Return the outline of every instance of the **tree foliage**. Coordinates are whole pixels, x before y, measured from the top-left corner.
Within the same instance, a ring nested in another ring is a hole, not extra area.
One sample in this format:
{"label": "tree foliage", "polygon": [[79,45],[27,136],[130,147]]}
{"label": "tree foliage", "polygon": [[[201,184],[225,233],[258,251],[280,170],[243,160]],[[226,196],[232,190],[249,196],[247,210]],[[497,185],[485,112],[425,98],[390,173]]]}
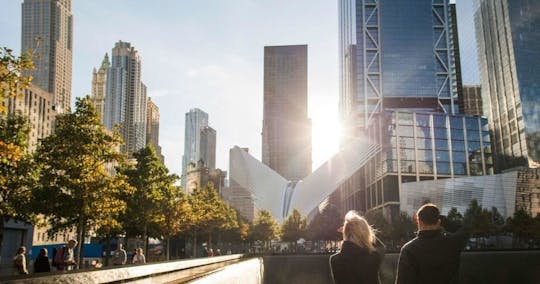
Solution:
{"label": "tree foliage", "polygon": [[9,155],[0,157],[3,161],[0,161],[0,248],[3,242],[3,233],[4,223],[10,219],[29,221],[33,219],[33,212],[30,203],[32,196],[32,191],[35,186],[37,177],[37,172],[31,155],[26,151],[29,131],[29,125],[27,119],[19,115],[9,115],[5,116],[0,114],[0,147],[8,145],[7,148]]}
{"label": "tree foliage", "polygon": [[488,237],[491,227],[491,221],[490,217],[487,213],[487,210],[483,210],[483,208],[478,204],[477,200],[473,199],[470,203],[469,206],[464,215],[464,223],[469,227],[471,231],[471,235],[474,237]]}
{"label": "tree foliage", "polygon": [[225,231],[238,227],[237,216],[235,211],[218,196],[217,192],[214,188],[212,182],[206,186],[195,188],[188,199],[191,206],[192,214],[192,226],[191,230],[194,238],[193,255],[196,255],[197,236],[201,234],[207,234],[208,238],[208,244],[211,249],[212,245],[212,233],[217,230]]}
{"label": "tree foliage", "polygon": [[[30,52],[25,53],[20,56],[16,56],[13,54],[13,50],[6,47],[0,47],[0,102],[8,98],[17,96],[21,91],[29,86],[32,79],[32,76],[26,74],[25,71],[34,70],[35,68],[32,59],[32,53]],[[5,107],[0,104],[0,113],[5,112]]]}
{"label": "tree foliage", "polygon": [[187,231],[191,224],[191,208],[181,186],[171,185],[163,188],[162,195],[163,197],[161,201],[160,211],[161,217],[159,222],[159,226],[162,236],[164,236],[167,242],[167,253],[166,257],[169,261],[170,239],[172,237],[177,236],[183,232]]}
{"label": "tree foliage", "polygon": [[463,215],[454,207],[452,207],[448,213],[446,217],[446,219],[445,230],[449,232],[455,232],[462,226],[463,222]]}
{"label": "tree foliage", "polygon": [[222,241],[240,243],[248,240],[248,236],[250,229],[250,224],[247,219],[241,216],[240,212],[236,209],[232,208],[236,213],[238,226],[234,228],[222,231]]}
{"label": "tree foliage", "polygon": [[522,209],[514,211],[514,215],[507,220],[506,230],[512,233],[518,246],[524,246],[528,240],[532,239],[535,237],[540,237],[540,236],[535,234],[535,231],[540,230],[538,227],[540,224],[538,221],[539,217],[534,218],[526,211]]}
{"label": "tree foliage", "polygon": [[414,237],[414,232],[416,231],[417,227],[411,216],[410,216],[405,212],[400,212],[398,216],[393,220],[392,219],[392,224],[386,225],[386,228],[391,231],[387,234],[390,240],[397,242],[407,241]]}
{"label": "tree foliage", "polygon": [[80,245],[89,229],[97,230],[105,226],[113,227],[117,226],[117,216],[126,209],[126,205],[119,195],[133,191],[122,174],[110,175],[105,166],[123,161],[123,156],[117,150],[121,140],[117,134],[109,134],[102,124],[89,98],[77,98],[75,112],[57,115],[55,132],[41,141],[35,156],[40,167],[39,186],[35,192],[35,200],[34,205],[37,212],[44,214],[50,227],[49,234],[76,227]]}
{"label": "tree foliage", "polygon": [[[130,194],[125,194],[123,198],[127,204],[127,209],[122,219],[127,236],[137,237],[141,237],[145,243],[146,249],[146,242],[148,237],[161,237],[162,233],[159,226],[164,224],[164,219],[163,204],[166,195],[174,194],[168,190],[176,190],[173,187],[177,177],[168,173],[168,169],[164,166],[151,144],[132,154],[136,162],[123,165],[119,168],[119,172],[127,176],[129,184],[134,188],[134,192]],[[168,224],[171,228],[175,226],[172,222]]]}
{"label": "tree foliage", "polygon": [[258,211],[255,219],[253,223],[252,229],[250,233],[250,238],[253,240],[263,241],[265,243],[278,238],[280,234],[279,225],[269,211],[265,210]]}
{"label": "tree foliage", "polygon": [[308,225],[307,230],[307,235],[308,239],[313,240],[320,240],[328,241],[339,240],[343,235],[336,230],[343,225],[343,217],[337,207],[331,204],[324,208],[320,214],[316,215],[313,219]]}
{"label": "tree foliage", "polygon": [[283,241],[296,243],[300,238],[305,238],[307,231],[307,224],[306,218],[302,217],[300,212],[298,210],[294,209],[287,219],[283,222],[281,229],[281,234],[282,232],[281,238]]}

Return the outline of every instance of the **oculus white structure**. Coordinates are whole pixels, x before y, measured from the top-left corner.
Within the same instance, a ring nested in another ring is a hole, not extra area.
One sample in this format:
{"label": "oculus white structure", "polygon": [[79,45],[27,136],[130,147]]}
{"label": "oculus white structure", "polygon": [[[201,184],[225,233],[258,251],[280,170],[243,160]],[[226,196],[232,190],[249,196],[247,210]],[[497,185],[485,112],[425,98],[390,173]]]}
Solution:
{"label": "oculus white structure", "polygon": [[292,209],[298,209],[302,215],[306,215],[326,198],[342,183],[380,151],[380,145],[358,140],[344,148],[312,173],[300,181],[289,181],[236,145],[230,152],[232,162],[230,166],[231,177],[241,186],[251,191],[254,197],[257,209],[268,209],[277,220],[281,221],[287,217]]}

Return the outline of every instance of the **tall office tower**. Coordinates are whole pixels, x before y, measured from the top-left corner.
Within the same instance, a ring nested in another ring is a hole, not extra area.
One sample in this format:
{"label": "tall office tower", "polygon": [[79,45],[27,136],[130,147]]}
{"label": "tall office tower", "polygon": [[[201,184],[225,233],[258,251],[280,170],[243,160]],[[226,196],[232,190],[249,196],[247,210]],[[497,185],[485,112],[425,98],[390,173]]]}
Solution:
{"label": "tall office tower", "polygon": [[105,54],[104,58],[99,69],[100,70],[93,69],[92,76],[92,85],[91,94],[90,98],[96,109],[102,122],[104,121],[105,101],[106,93],[107,71],[110,65],[108,54]]}
{"label": "tall office tower", "polygon": [[187,170],[189,163],[193,163],[197,164],[201,157],[200,143],[201,139],[201,128],[208,126],[208,114],[201,110],[197,108],[192,108],[189,112],[185,114],[185,125],[184,148],[184,154],[182,158],[182,184],[186,189],[186,176]]}
{"label": "tall office tower", "polygon": [[72,60],[73,38],[73,17],[71,11],[71,0],[24,0],[22,4],[22,52],[30,51],[34,51],[36,56],[34,62],[36,69],[30,72],[33,77],[33,84],[46,91],[53,94],[53,104],[58,112],[66,111],[70,109],[71,98]]}
{"label": "tall office tower", "polygon": [[311,153],[312,149],[311,138],[311,122],[307,115],[307,45],[293,45],[289,46],[265,46],[264,51],[264,98],[262,144],[262,161],[286,179],[299,181],[311,173]]}
{"label": "tall office tower", "polygon": [[461,77],[463,85],[480,85],[480,72],[478,63],[477,42],[474,26],[474,1],[462,0],[456,0],[456,12],[459,40],[459,50]]}
{"label": "tall office tower", "polygon": [[200,155],[206,167],[210,169],[215,169],[216,151],[216,132],[213,128],[208,126],[204,126],[201,130],[200,137]]}
{"label": "tall office tower", "polygon": [[119,41],[112,50],[112,62],[107,72],[104,124],[107,128],[112,129],[116,125],[120,125],[121,129],[121,133],[125,143],[121,148],[122,152],[130,154],[146,146],[146,88],[141,81],[141,60],[137,51],[130,43]]}
{"label": "tall office tower", "polygon": [[160,118],[159,109],[157,105],[152,101],[150,97],[148,97],[147,103],[147,107],[146,116],[147,114],[146,123],[146,143],[152,145],[156,151],[157,154],[160,158],[163,163],[164,161],[164,157],[161,152],[161,148],[159,144],[159,128]]}
{"label": "tall office tower", "polygon": [[460,110],[465,114],[472,115],[483,116],[483,107],[481,93],[481,85],[464,85],[462,95],[459,100],[460,102]]}
{"label": "tall office tower", "polygon": [[371,123],[375,114],[394,109],[407,109],[417,111],[442,112],[450,114],[457,113],[457,94],[452,87],[454,78],[451,67],[453,60],[451,28],[448,10],[448,0],[416,1],[387,0],[382,1],[339,0],[340,53],[340,113],[346,139],[360,136]]}
{"label": "tall office tower", "polygon": [[540,2],[535,0],[478,0],[475,15],[475,19],[482,86],[482,97],[484,105],[484,113],[489,119],[496,164],[499,170],[518,165],[528,164],[533,167],[540,167],[540,74],[537,70],[540,65],[540,55],[537,50],[540,43],[540,34],[537,29],[540,25],[540,18],[538,14],[540,7]]}
{"label": "tall office tower", "polygon": [[342,147],[352,139],[359,137],[366,138],[382,147],[382,151],[338,187],[337,194],[342,203],[337,205],[344,210],[381,211],[385,218],[393,220],[399,216],[401,200],[400,193],[405,183],[475,175],[487,175],[493,172],[489,135],[486,120],[478,117],[460,114],[458,95],[461,90],[459,32],[457,26],[459,19],[455,6],[450,6],[447,0],[413,0],[409,1],[393,0],[377,1],[339,0],[340,50],[340,113],[345,133]]}

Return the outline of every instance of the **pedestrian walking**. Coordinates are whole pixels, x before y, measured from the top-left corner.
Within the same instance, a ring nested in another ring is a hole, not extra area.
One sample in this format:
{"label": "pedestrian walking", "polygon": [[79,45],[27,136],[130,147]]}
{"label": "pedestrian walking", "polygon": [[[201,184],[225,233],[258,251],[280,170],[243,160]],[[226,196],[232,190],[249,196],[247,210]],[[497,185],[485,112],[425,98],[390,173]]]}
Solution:
{"label": "pedestrian walking", "polygon": [[50,272],[51,270],[51,265],[49,261],[48,252],[46,248],[42,248],[41,250],[40,248],[40,253],[36,259],[34,263],[34,273]]}
{"label": "pedestrian walking", "polygon": [[28,274],[28,271],[26,267],[26,259],[25,255],[26,251],[26,247],[25,246],[21,246],[17,251],[16,255],[13,258],[14,267],[16,270],[16,274]]}
{"label": "pedestrian walking", "polygon": [[122,265],[126,264],[127,260],[127,254],[123,247],[122,243],[118,243],[117,248],[113,253],[112,260],[113,265]]}
{"label": "pedestrian walking", "polygon": [[54,257],[54,261],[56,265],[57,271],[66,271],[73,270],[76,264],[77,264],[75,260],[73,248],[79,243],[77,241],[72,239],[68,241],[67,245],[62,247],[58,249]]}

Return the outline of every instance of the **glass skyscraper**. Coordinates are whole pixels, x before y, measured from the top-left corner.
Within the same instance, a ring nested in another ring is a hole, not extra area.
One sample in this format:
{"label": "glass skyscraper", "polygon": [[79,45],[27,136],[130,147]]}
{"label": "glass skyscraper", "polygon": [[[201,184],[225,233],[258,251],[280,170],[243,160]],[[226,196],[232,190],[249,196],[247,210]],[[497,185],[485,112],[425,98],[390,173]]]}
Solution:
{"label": "glass skyscraper", "polygon": [[540,74],[537,70],[540,65],[540,54],[537,49],[540,44],[540,18],[538,14],[540,7],[540,2],[536,0],[477,0],[477,9],[475,13],[475,18],[482,85],[482,97],[484,105],[484,114],[488,117],[492,134],[496,164],[501,165],[500,169],[526,164],[527,159],[529,165],[535,167],[540,166]]}
{"label": "glass skyscraper", "polygon": [[[182,158],[182,184],[186,189],[186,175],[189,163],[193,163],[197,164],[201,158],[201,130],[206,127],[208,127],[208,114],[205,112],[195,107],[185,114],[185,125],[184,148],[184,154]],[[203,161],[206,163],[208,161]]]}
{"label": "glass skyscraper", "polygon": [[404,183],[446,179],[458,177],[493,174],[493,160],[487,119],[480,117],[462,114],[458,97],[462,90],[461,78],[456,7],[447,0],[339,0],[340,22],[340,112],[345,134],[342,146],[357,137],[363,137],[381,146],[383,150],[337,188],[329,200],[337,200],[337,206],[345,212],[352,209],[363,211],[381,210],[386,219],[392,219],[399,215],[401,198],[400,191]]}
{"label": "glass skyscraper", "polygon": [[355,137],[370,125],[375,114],[390,109],[406,108],[412,110],[452,113],[457,113],[457,90],[453,88],[455,79],[452,73],[453,56],[449,5],[447,0],[419,0],[411,1],[389,0],[384,1],[370,0],[339,0],[340,19],[340,111],[346,136]]}
{"label": "glass skyscraper", "polygon": [[307,45],[292,45],[288,46],[265,46],[264,51],[264,98],[262,144],[262,162],[284,177],[289,180],[300,180],[311,174],[311,156],[312,152],[311,135],[311,122],[307,115]]}

